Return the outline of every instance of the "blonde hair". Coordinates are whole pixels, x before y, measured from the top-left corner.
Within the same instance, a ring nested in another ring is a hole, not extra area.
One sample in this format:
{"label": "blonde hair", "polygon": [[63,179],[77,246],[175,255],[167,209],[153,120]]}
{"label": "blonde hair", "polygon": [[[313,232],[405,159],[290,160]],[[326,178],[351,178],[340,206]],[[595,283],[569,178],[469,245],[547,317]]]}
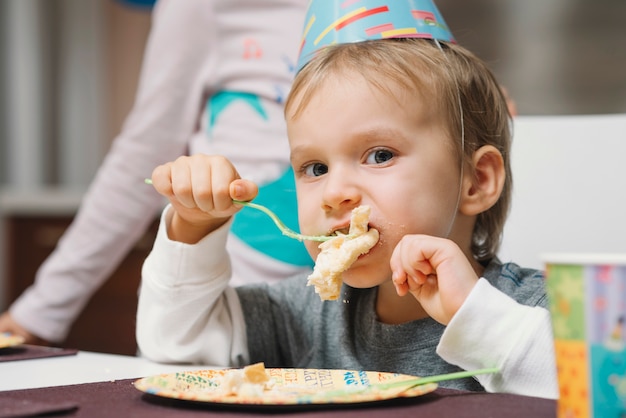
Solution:
{"label": "blonde hair", "polygon": [[498,201],[488,210],[478,215],[472,237],[472,254],[478,261],[487,261],[495,256],[499,248],[503,229],[510,205],[512,184],[510,165],[511,120],[505,97],[491,72],[482,61],[469,51],[455,44],[439,43],[430,40],[407,38],[359,42],[336,45],[321,49],[297,75],[286,103],[285,112],[293,117],[297,117],[329,74],[339,75],[360,74],[372,85],[390,95],[389,82],[394,83],[432,104],[433,115],[438,116],[465,171],[472,168],[471,162],[474,152],[484,145],[491,145],[497,148],[503,157],[506,176],[504,187]]}

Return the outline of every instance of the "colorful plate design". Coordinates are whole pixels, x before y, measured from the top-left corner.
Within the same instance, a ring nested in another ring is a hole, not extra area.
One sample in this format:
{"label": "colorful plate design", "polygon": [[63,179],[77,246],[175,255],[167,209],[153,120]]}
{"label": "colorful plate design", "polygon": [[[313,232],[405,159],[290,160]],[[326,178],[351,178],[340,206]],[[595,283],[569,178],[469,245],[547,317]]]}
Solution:
{"label": "colorful plate design", "polygon": [[0,349],[14,346],[19,345],[24,343],[24,338],[18,335],[13,334],[5,332],[4,333],[0,333]]}
{"label": "colorful plate design", "polygon": [[264,391],[262,396],[247,396],[227,394],[220,388],[223,377],[229,370],[202,370],[159,375],[138,379],[134,384],[137,389],[143,392],[160,397],[191,401],[224,404],[285,406],[323,404],[348,404],[381,401],[401,397],[417,397],[433,391],[437,388],[437,384],[431,383],[407,389],[398,388],[381,390],[377,389],[360,390],[372,384],[387,383],[416,378],[413,376],[380,372],[326,369],[295,369],[271,368],[266,370],[273,382],[272,388]]}

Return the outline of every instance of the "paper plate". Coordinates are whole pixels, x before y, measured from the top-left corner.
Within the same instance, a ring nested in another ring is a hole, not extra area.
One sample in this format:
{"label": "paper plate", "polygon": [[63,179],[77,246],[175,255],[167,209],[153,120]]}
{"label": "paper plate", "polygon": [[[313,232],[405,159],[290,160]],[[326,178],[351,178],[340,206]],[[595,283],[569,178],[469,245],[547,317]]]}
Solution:
{"label": "paper plate", "polygon": [[0,349],[8,347],[10,347],[18,345],[23,344],[25,340],[22,336],[17,335],[6,332],[2,332],[4,333],[0,333]]}
{"label": "paper plate", "polygon": [[254,405],[283,406],[329,404],[349,404],[382,401],[402,397],[417,397],[433,391],[437,388],[437,384],[431,383],[407,389],[375,389],[361,390],[372,384],[387,383],[415,378],[415,376],[381,372],[327,369],[306,369],[270,368],[265,371],[271,376],[272,388],[264,390],[261,396],[228,395],[220,385],[228,369],[215,370],[211,369],[160,375],[142,378],[134,382],[135,387],[140,391],[160,397],[190,401],[232,405]]}

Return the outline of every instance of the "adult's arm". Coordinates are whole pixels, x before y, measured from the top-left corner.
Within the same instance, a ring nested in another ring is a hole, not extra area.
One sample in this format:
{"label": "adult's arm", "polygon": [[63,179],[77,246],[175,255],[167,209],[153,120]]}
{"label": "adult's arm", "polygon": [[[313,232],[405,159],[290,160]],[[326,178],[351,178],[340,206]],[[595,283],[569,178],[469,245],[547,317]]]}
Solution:
{"label": "adult's arm", "polygon": [[27,289],[10,308],[11,317],[27,331],[48,341],[59,342],[65,338],[72,324],[91,296],[104,282],[164,205],[160,195],[143,183],[144,177],[149,177],[154,167],[185,153],[189,139],[196,127],[203,103],[203,73],[210,62],[214,38],[213,12],[211,2],[206,0],[160,0],[155,7],[151,31],[144,56],[138,91],[134,105],[121,130],[89,188],[73,222],[64,235],[55,250],[38,271],[34,285]]}

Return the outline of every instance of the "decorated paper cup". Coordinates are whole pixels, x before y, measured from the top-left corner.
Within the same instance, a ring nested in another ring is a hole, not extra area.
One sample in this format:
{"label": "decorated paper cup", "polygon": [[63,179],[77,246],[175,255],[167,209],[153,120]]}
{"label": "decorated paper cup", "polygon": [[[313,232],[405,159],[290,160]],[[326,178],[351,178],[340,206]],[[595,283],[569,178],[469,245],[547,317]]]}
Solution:
{"label": "decorated paper cup", "polygon": [[550,254],[543,257],[546,268],[546,283],[553,326],[560,393],[557,416],[561,418],[588,417],[603,418],[626,417],[626,254]]}

